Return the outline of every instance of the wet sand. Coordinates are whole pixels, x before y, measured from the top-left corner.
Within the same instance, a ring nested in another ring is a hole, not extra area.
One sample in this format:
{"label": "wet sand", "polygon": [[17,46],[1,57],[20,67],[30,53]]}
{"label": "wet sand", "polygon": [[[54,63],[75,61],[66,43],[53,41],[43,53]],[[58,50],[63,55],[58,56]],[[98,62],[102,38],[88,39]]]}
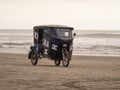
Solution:
{"label": "wet sand", "polygon": [[46,59],[39,60],[38,64],[36,66],[32,66],[30,60],[27,59],[27,55],[17,54],[0,54],[0,90],[120,90],[120,57],[115,57],[95,56],[73,56],[72,60],[69,67],[63,67],[62,64],[58,67],[55,66],[53,61]]}

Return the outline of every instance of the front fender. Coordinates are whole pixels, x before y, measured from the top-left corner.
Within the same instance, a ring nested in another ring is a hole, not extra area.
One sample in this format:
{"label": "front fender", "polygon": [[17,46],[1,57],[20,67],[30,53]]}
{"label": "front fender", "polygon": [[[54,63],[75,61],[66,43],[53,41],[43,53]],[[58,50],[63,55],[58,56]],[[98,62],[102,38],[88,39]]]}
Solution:
{"label": "front fender", "polygon": [[30,50],[28,53],[28,59],[31,59],[31,54],[34,50],[34,47],[32,46],[31,45]]}

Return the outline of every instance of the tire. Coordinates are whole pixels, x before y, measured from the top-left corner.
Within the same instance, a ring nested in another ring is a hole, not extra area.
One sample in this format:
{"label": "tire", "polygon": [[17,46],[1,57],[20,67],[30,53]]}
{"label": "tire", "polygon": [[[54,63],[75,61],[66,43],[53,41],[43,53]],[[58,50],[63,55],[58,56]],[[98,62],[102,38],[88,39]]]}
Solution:
{"label": "tire", "polygon": [[60,65],[61,60],[54,60],[55,65],[58,66]]}
{"label": "tire", "polygon": [[63,58],[62,62],[64,67],[68,67],[70,62],[69,52],[63,52]]}
{"label": "tire", "polygon": [[31,61],[32,65],[36,65],[38,61],[38,60],[37,56],[34,51],[32,51],[31,54]]}

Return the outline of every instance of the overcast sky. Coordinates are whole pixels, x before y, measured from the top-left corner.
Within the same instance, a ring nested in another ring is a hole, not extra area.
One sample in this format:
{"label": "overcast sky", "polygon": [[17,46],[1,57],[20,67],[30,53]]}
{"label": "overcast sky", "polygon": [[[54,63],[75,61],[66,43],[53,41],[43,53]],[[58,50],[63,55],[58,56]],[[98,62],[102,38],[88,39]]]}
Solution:
{"label": "overcast sky", "polygon": [[48,24],[60,24],[64,25],[71,26],[75,27],[75,29],[79,29],[100,30],[120,30],[120,0],[0,0],[0,28],[3,29],[33,29],[31,28],[35,25]]}

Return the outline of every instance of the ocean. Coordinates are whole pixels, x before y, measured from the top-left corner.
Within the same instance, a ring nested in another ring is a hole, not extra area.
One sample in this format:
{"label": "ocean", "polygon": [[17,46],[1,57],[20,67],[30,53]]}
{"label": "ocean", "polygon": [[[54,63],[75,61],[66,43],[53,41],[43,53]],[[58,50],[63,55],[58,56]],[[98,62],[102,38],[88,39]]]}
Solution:
{"label": "ocean", "polygon": [[[73,42],[73,54],[76,55],[95,55],[116,56],[120,56],[120,31],[113,31],[107,30],[109,31],[97,30],[75,30],[76,35]],[[31,45],[33,45],[33,30],[19,30],[5,29],[1,29],[0,32],[0,53],[25,53],[27,54]]]}

